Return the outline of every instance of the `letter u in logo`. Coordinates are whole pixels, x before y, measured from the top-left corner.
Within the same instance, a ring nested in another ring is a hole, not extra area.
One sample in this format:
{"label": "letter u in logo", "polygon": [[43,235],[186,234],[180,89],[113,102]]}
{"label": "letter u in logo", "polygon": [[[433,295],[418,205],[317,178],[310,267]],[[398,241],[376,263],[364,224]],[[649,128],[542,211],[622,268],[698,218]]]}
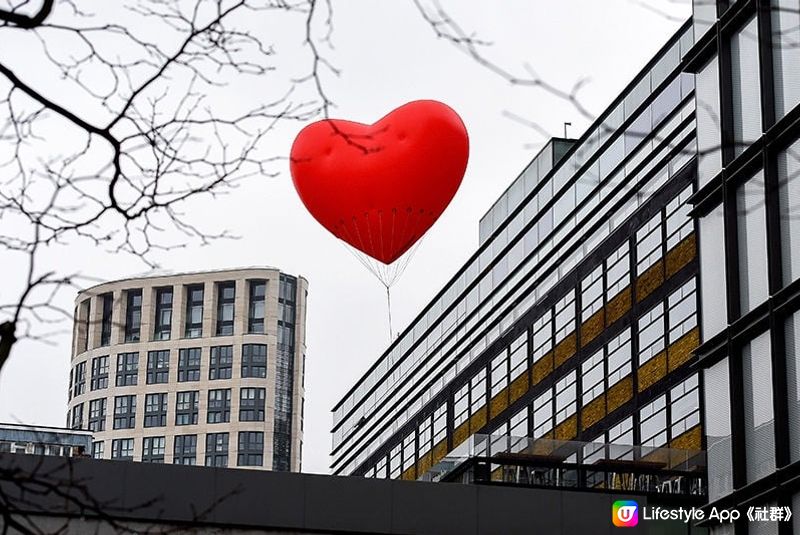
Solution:
{"label": "letter u in logo", "polygon": [[614,526],[619,527],[635,527],[638,523],[638,505],[636,501],[628,500],[618,500],[613,503],[612,510],[612,521]]}

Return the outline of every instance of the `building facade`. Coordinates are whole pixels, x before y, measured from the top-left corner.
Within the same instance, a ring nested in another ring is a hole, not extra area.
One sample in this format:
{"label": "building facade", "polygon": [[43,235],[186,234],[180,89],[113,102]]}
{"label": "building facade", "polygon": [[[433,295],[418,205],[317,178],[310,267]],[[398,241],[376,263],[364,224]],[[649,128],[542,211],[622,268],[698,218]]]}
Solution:
{"label": "building facade", "polygon": [[94,435],[90,454],[97,458],[288,471],[300,471],[302,448],[307,281],[270,268],[241,269],[157,276],[104,283],[80,292],[76,300],[69,394],[68,425],[74,429],[89,429]]}
{"label": "building facade", "polygon": [[332,467],[334,473],[417,480],[474,436],[519,437],[585,444],[566,460],[580,464],[592,460],[598,444],[695,451],[703,447],[700,380],[693,352],[699,343],[697,234],[689,203],[697,189],[695,76],[685,71],[694,40],[692,24],[687,22],[579,140],[551,142],[525,169],[482,220],[478,251],[334,408]]}
{"label": "building facade", "polygon": [[[800,343],[800,140],[800,4],[795,0],[740,0],[736,2],[695,3],[694,24],[696,40],[687,69],[697,74],[698,190],[692,201],[699,224],[701,323],[702,343],[696,352],[703,370],[708,454],[709,497],[711,505],[740,507],[791,506],[794,512],[793,525],[764,524],[750,526],[749,533],[779,534],[800,533]],[[745,525],[714,529],[712,533],[747,533]]]}

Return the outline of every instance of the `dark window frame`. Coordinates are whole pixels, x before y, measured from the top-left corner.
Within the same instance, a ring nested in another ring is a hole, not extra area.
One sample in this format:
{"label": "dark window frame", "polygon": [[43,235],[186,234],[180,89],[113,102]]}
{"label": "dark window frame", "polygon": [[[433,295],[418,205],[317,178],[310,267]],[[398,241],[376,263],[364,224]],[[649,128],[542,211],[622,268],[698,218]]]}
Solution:
{"label": "dark window frame", "polygon": [[199,390],[193,390],[191,391],[180,391],[176,393],[176,409],[175,426],[194,425],[198,424],[199,412]]}
{"label": "dark window frame", "polygon": [[164,392],[146,393],[145,396],[144,421],[143,425],[145,428],[156,427],[165,427],[167,422],[168,402],[168,393]]}
{"label": "dark window frame", "polygon": [[[268,353],[267,344],[242,344],[241,378],[266,378],[266,372]],[[263,351],[263,357],[261,354]]]}
{"label": "dark window frame", "polygon": [[[225,282],[220,282],[216,284],[217,294],[217,302],[216,313],[217,311],[215,334],[217,336],[229,336],[234,334],[236,289],[235,281],[227,281]],[[230,311],[230,319],[225,319],[226,312]],[[230,291],[230,295],[226,294]]]}
{"label": "dark window frame", "polygon": [[205,466],[228,467],[229,443],[229,432],[222,432],[220,433],[207,433],[206,435]]}
{"label": "dark window frame", "polygon": [[96,432],[105,431],[106,427],[107,411],[107,398],[99,398],[89,401],[89,405],[88,424],[87,428],[91,431]]}
{"label": "dark window frame", "polygon": [[[135,429],[136,404],[136,395],[134,394],[114,396],[114,416],[113,429]],[[124,399],[124,403],[120,402]]]}
{"label": "dark window frame", "polygon": [[209,371],[208,380],[223,380],[232,378],[233,360],[233,345],[227,345],[225,346],[213,346],[210,348]]}
{"label": "dark window frame", "polygon": [[146,380],[146,384],[165,384],[169,382],[170,350],[153,350],[148,352],[147,357]]}
{"label": "dark window frame", "polygon": [[[173,313],[174,295],[173,287],[167,287],[155,288],[155,313],[154,340],[169,340],[171,336],[171,329]],[[164,321],[165,315],[169,317]]]}
{"label": "dark window frame", "polygon": [[[229,387],[224,389],[208,389],[207,424],[226,423],[230,422],[232,391]],[[215,399],[220,396],[222,399]]]}
{"label": "dark window frame", "polygon": [[126,319],[124,333],[124,343],[137,342],[141,341],[142,307],[142,302],[143,298],[141,289],[125,290],[126,300]]}
{"label": "dark window frame", "polygon": [[237,466],[263,466],[264,462],[264,432],[260,431],[239,431],[238,437]]}
{"label": "dark window frame", "polygon": [[198,347],[196,348],[180,348],[178,354],[178,371],[177,382],[193,382],[200,381],[200,372],[202,361],[202,348]]}
{"label": "dark window frame", "polygon": [[248,333],[255,334],[265,334],[266,304],[266,293],[267,281],[264,279],[255,279],[248,281],[249,290],[248,323]]}
{"label": "dark window frame", "polygon": [[108,388],[109,370],[109,355],[104,355],[92,358],[92,364],[90,390],[93,391]]}
{"label": "dark window frame", "polygon": [[111,339],[113,320],[113,293],[107,293],[100,296],[102,300],[101,335],[100,346],[107,346],[111,344]]}
{"label": "dark window frame", "polygon": [[175,435],[173,447],[173,464],[192,465],[196,465],[197,459],[197,434],[188,434],[184,435]]}
{"label": "dark window frame", "polygon": [[118,387],[127,386],[136,386],[138,383],[138,352],[126,352],[117,354],[116,380],[114,384]]}
{"label": "dark window frame", "polygon": [[[184,338],[200,338],[203,334],[203,323],[204,305],[205,289],[204,284],[192,284],[185,286],[186,304],[185,310],[184,333]],[[192,321],[194,311],[199,309],[199,321]]]}
{"label": "dark window frame", "polygon": [[240,389],[239,421],[265,421],[265,412],[266,389],[258,387],[244,387]]}

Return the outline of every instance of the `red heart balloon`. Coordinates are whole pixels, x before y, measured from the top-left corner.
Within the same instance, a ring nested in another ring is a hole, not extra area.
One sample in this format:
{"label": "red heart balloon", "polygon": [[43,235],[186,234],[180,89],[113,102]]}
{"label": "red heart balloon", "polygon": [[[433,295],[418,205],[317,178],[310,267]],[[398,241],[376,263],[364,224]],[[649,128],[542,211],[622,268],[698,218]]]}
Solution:
{"label": "red heart balloon", "polygon": [[392,263],[420,239],[441,215],[459,188],[466,169],[469,149],[468,136],[462,120],[451,108],[440,102],[425,100],[408,103],[396,109],[371,126],[343,120],[323,120],[308,125],[297,135],[291,150],[290,167],[294,185],[303,203],[315,219],[336,236],[370,256],[386,264]]}

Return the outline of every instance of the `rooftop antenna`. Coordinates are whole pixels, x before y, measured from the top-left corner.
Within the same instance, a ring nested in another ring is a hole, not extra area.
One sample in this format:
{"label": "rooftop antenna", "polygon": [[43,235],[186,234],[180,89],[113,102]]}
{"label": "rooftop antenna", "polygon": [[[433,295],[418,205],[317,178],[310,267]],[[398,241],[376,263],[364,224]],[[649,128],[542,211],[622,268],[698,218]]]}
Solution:
{"label": "rooftop antenna", "polygon": [[568,138],[567,131],[568,126],[571,126],[571,122],[564,122],[564,138],[566,139]]}

